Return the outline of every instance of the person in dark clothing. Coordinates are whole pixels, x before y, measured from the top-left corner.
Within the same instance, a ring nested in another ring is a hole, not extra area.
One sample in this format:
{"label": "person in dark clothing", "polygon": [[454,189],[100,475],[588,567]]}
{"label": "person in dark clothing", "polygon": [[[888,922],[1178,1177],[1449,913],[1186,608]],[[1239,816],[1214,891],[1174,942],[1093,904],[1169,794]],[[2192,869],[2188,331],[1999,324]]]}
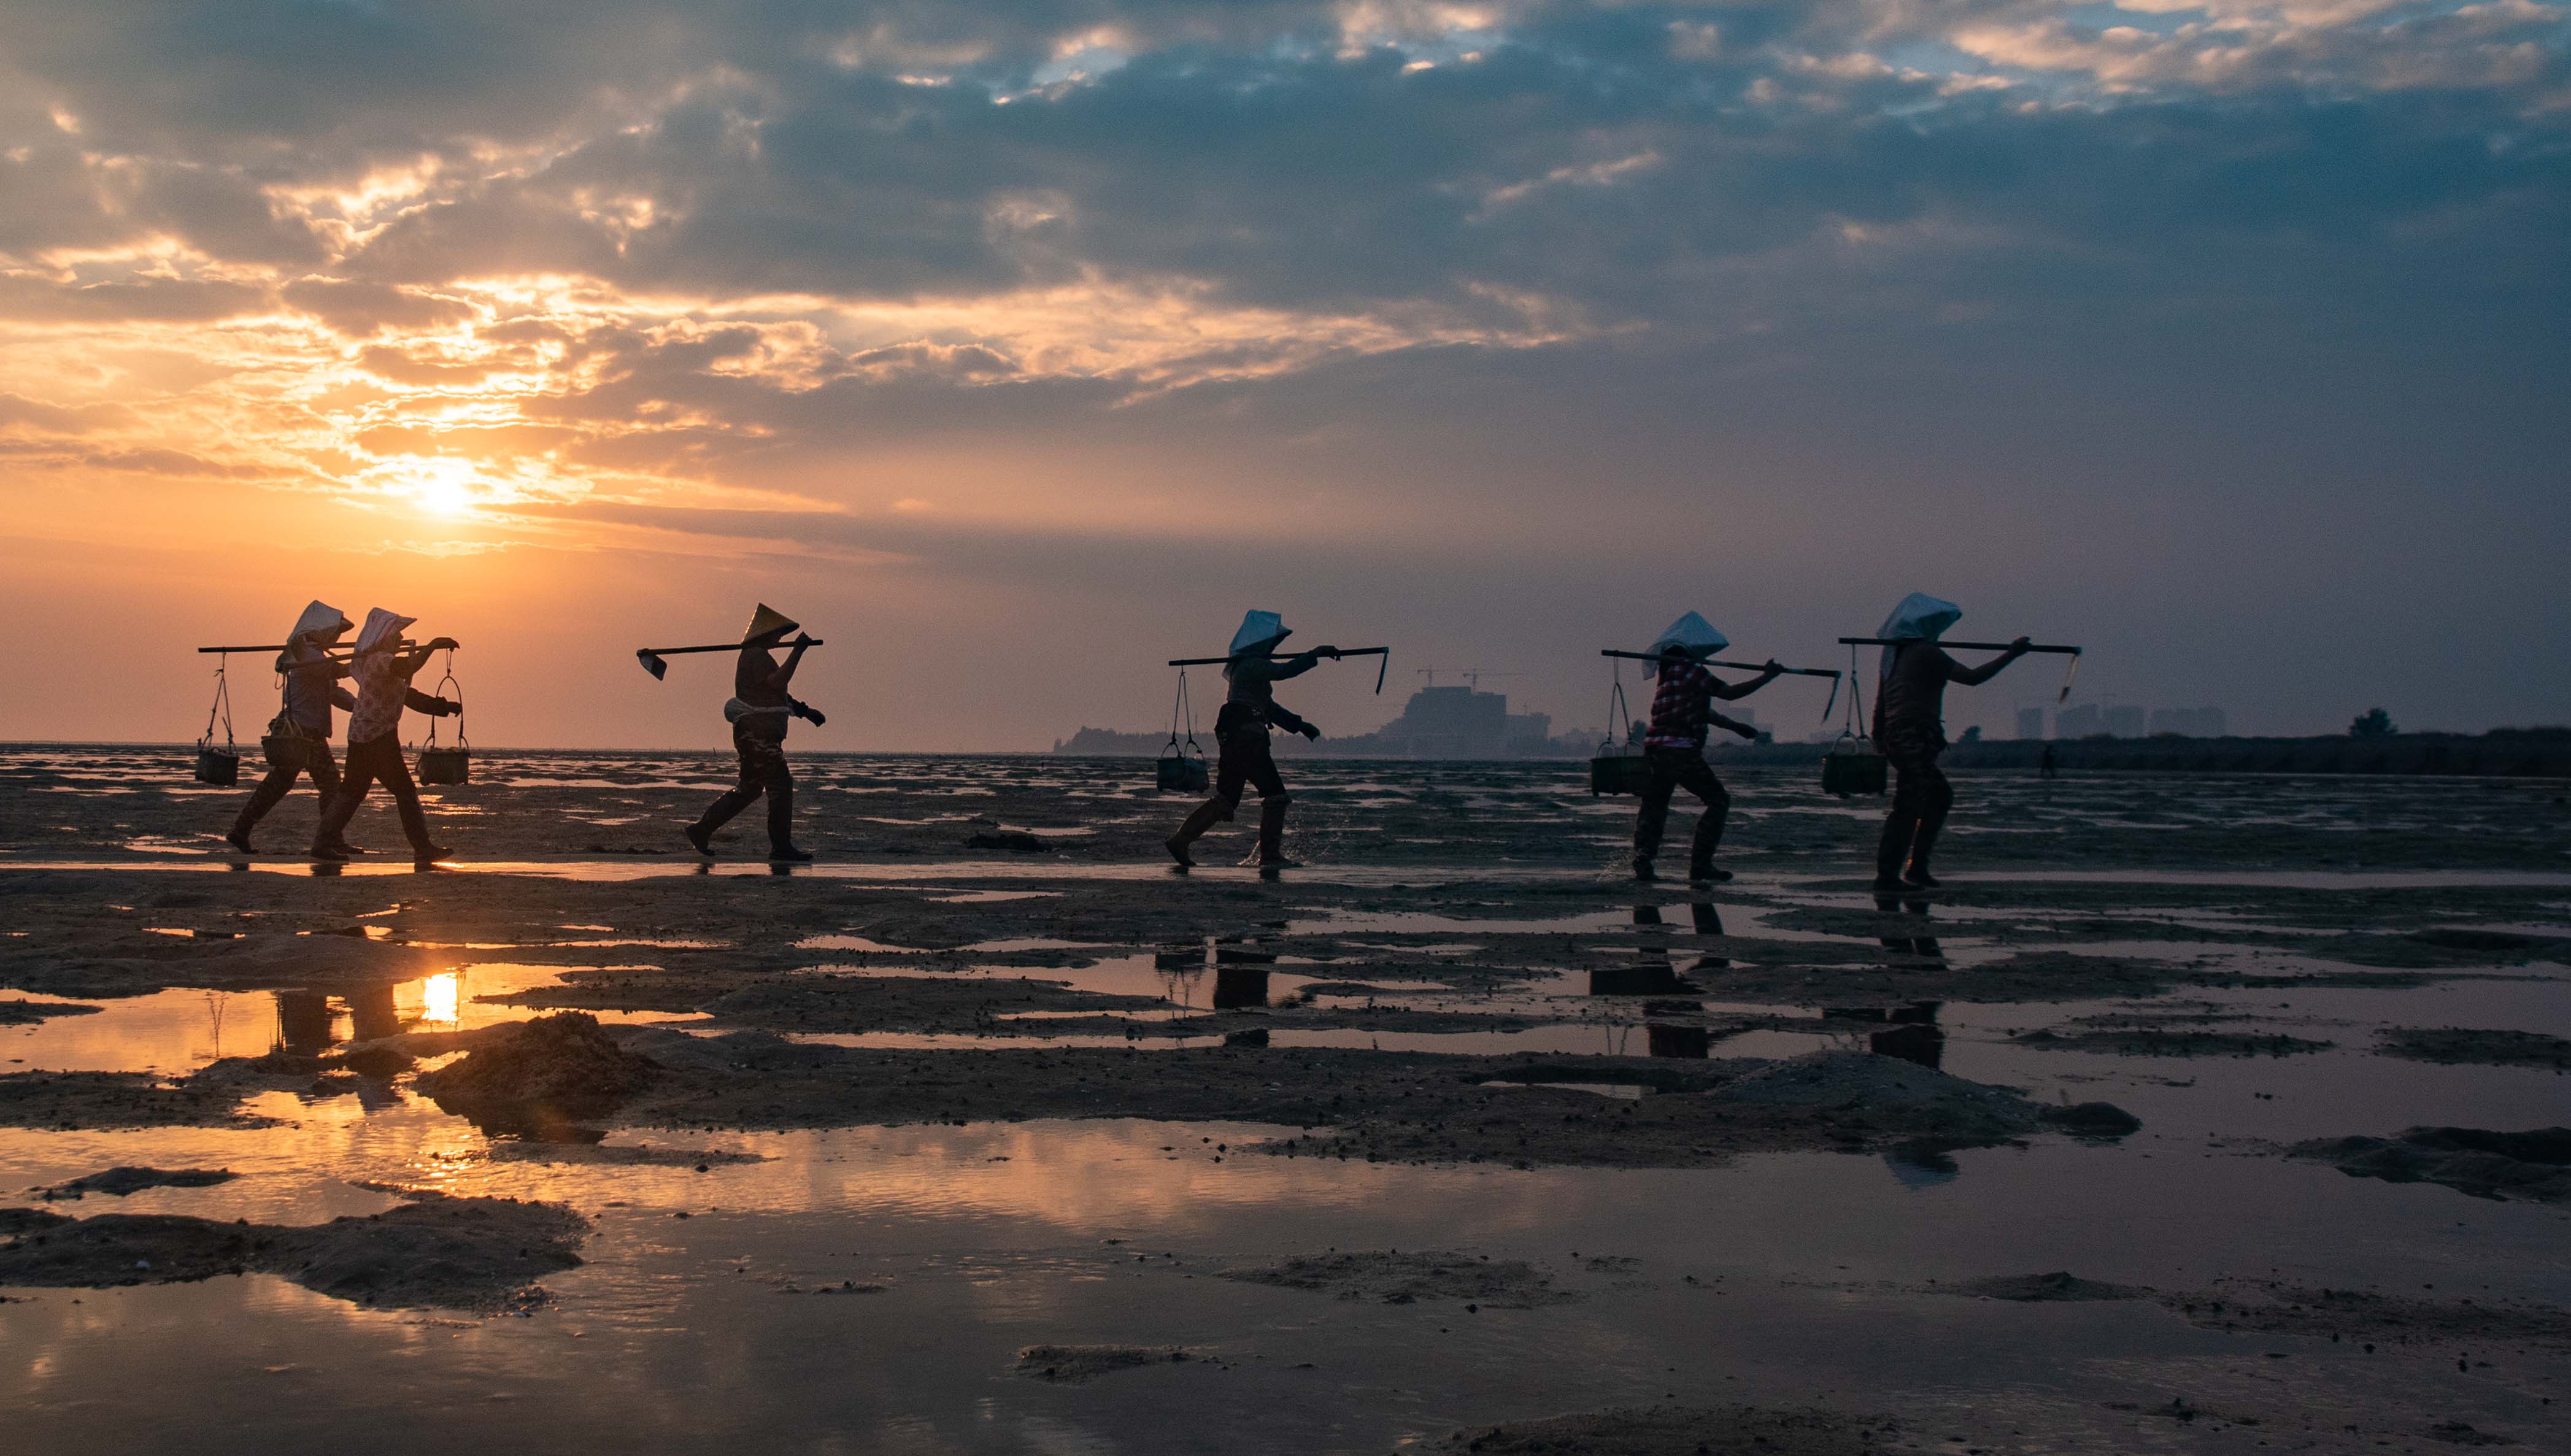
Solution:
{"label": "person in dark clothing", "polygon": [[[787,691],[803,655],[813,641],[796,623],[762,603],[755,613],[737,663],[734,698],[725,706],[740,763],[738,784],[719,797],[684,833],[701,854],[713,854],[711,835],[764,795],[767,802],[771,860],[804,862],[814,857],[792,843],[792,779],[783,748],[789,721],[799,707]],[[789,632],[797,634],[782,665],[772,655]]]}
{"label": "person in dark clothing", "polygon": [[2039,769],[2040,778],[2049,780],[2059,777],[2058,762],[2054,746],[2048,742],[2041,751]]}
{"label": "person in dark clothing", "polygon": [[1724,882],[1734,876],[1712,865],[1728,820],[1729,796],[1703,754],[1709,728],[1719,726],[1746,738],[1756,738],[1757,728],[1715,712],[1712,701],[1742,699],[1773,682],[1784,670],[1770,660],[1759,677],[1738,685],[1725,685],[1704,668],[1701,660],[1728,646],[1728,639],[1693,611],[1681,619],[1654,646],[1659,684],[1644,744],[1652,779],[1642,792],[1636,825],[1633,870],[1636,880],[1656,879],[1655,861],[1675,791],[1684,786],[1704,804],[1691,845],[1690,880]]}
{"label": "person in dark clothing", "polygon": [[[334,708],[353,710],[357,702],[339,682],[349,671],[327,653],[353,625],[336,609],[316,600],[304,608],[274,665],[283,679],[281,711],[270,724],[260,745],[269,767],[225,837],[240,853],[254,853],[252,834],[257,823],[285,796],[298,776],[308,774],[324,809],[339,791],[340,777],[329,743],[334,731]],[[334,846],[347,855],[363,852],[341,840]]]}
{"label": "person in dark clothing", "polygon": [[419,646],[404,646],[399,634],[416,620],[378,608],[371,610],[348,666],[360,690],[349,722],[345,776],[339,793],[325,809],[309,853],[318,860],[344,859],[342,832],[373,784],[380,781],[394,797],[401,823],[420,863],[444,857],[449,850],[432,843],[416,787],[403,752],[399,731],[400,717],[407,707],[441,718],[461,712],[461,705],[419,693],[409,685],[434,652],[455,648],[454,639],[441,637]]}
{"label": "person in dark clothing", "polygon": [[1939,883],[1930,872],[1931,853],[1953,803],[1952,788],[1936,761],[1947,744],[1942,726],[1942,694],[1947,683],[1977,686],[1988,681],[2027,652],[2028,638],[2017,638],[2000,657],[1977,668],[1962,668],[1933,641],[1963,615],[1955,605],[1914,592],[1897,608],[1876,636],[1897,641],[1883,650],[1872,731],[1895,776],[1891,805],[1879,842],[1873,888],[1878,891],[1934,888]]}
{"label": "person in dark clothing", "polygon": [[1283,852],[1282,838],[1286,810],[1291,801],[1275,763],[1269,737],[1272,725],[1316,740],[1320,730],[1274,700],[1274,684],[1308,672],[1320,659],[1340,656],[1334,647],[1317,647],[1284,660],[1269,655],[1290,632],[1275,612],[1252,611],[1236,634],[1224,672],[1231,686],[1216,725],[1219,752],[1215,793],[1192,813],[1164,844],[1182,869],[1196,865],[1189,848],[1217,822],[1234,819],[1246,786],[1257,786],[1264,799],[1258,846],[1246,861],[1268,869],[1296,867]]}

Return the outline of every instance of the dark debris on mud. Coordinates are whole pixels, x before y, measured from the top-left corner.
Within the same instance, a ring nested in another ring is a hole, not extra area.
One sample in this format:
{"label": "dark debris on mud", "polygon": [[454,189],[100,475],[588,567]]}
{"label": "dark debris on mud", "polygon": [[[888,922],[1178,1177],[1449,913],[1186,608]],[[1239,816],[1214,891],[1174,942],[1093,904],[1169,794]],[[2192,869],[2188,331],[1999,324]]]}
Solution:
{"label": "dark debris on mud", "polygon": [[1529,1262],[1447,1251],[1357,1250],[1301,1255],[1224,1269],[1218,1276],[1237,1281],[1326,1294],[1339,1299],[1401,1304],[1430,1300],[1466,1301],[1491,1307],[1522,1309],[1576,1301],[1581,1295],[1554,1286],[1550,1275]]}
{"label": "dark debris on mud", "polygon": [[164,1170],[135,1166],[120,1166],[37,1191],[46,1202],[78,1201],[93,1193],[122,1198],[153,1188],[199,1188],[216,1186],[236,1180],[240,1176],[227,1170]]}
{"label": "dark debris on mud", "polygon": [[1468,1427],[1442,1439],[1430,1449],[1488,1456],[1866,1456],[1909,1446],[1904,1427],[1891,1417],[1850,1415],[1820,1410],[1767,1409],[1749,1406],[1697,1407],[1672,1405],[1599,1411]]}

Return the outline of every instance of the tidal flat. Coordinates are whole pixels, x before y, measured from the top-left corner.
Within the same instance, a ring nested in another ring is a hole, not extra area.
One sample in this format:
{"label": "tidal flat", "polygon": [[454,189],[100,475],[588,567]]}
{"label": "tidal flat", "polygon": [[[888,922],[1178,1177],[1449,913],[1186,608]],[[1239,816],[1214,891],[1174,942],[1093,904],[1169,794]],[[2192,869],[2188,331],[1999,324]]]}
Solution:
{"label": "tidal flat", "polygon": [[[918,1452],[1947,1452],[2563,1449],[2571,1413],[2571,784],[2545,779],[1963,775],[1935,896],[1878,900],[1864,885],[1879,802],[1823,796],[1814,771],[1732,770],[1731,882],[1707,890],[1622,876],[1633,800],[1590,797],[1579,765],[1294,761],[1296,869],[1269,878],[1221,863],[1249,847],[1238,822],[1176,875],[1158,845],[1184,809],[1138,760],[817,756],[797,763],[806,866],[768,866],[753,830],[700,861],[677,831],[730,777],[718,754],[490,752],[428,804],[450,862],[232,855],[217,837],[243,793],[195,784],[178,749],[0,749],[0,1395],[27,1450],[431,1451],[473,1445]],[[260,830],[263,850],[299,847],[313,814],[300,790]],[[350,831],[361,846],[401,842],[372,805]]]}

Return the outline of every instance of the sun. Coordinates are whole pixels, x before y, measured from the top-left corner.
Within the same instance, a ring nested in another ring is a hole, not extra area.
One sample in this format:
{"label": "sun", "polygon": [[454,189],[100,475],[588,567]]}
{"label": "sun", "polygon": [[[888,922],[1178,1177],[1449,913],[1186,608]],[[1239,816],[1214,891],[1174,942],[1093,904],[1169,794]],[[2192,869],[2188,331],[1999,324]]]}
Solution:
{"label": "sun", "polygon": [[453,459],[437,459],[417,462],[407,491],[415,507],[426,514],[451,518],[470,516],[482,499],[473,467],[467,462]]}

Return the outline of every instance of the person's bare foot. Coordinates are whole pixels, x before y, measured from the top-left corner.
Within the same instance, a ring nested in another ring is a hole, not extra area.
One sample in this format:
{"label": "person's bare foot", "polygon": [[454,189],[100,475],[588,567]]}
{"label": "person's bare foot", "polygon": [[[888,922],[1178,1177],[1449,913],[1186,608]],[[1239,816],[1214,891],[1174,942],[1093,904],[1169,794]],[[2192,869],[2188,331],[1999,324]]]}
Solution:
{"label": "person's bare foot", "polygon": [[789,845],[771,847],[768,857],[772,861],[791,862],[810,862],[814,857],[811,853],[789,844]]}
{"label": "person's bare foot", "polygon": [[1165,847],[1173,857],[1179,867],[1183,869],[1196,867],[1197,862],[1190,853],[1188,844],[1174,837],[1165,841]]}
{"label": "person's bare foot", "polygon": [[337,845],[314,843],[309,850],[309,858],[332,861],[343,860],[348,857]]}
{"label": "person's bare foot", "polygon": [[450,857],[452,851],[445,846],[430,845],[426,846],[415,846],[415,862],[424,864],[439,861]]}
{"label": "person's bare foot", "polygon": [[701,855],[712,856],[714,852],[712,848],[710,832],[701,824],[692,823],[684,828],[684,834]]}
{"label": "person's bare foot", "polygon": [[1941,882],[1931,875],[1923,868],[1913,868],[1904,875],[1903,882],[1906,886],[1916,889],[1932,889],[1941,887]]}
{"label": "person's bare foot", "polygon": [[237,827],[223,837],[239,852],[245,854],[255,853],[249,832],[243,828]]}
{"label": "person's bare foot", "polygon": [[343,838],[333,842],[333,846],[342,856],[356,856],[368,854],[370,851],[362,847],[353,845]]}

